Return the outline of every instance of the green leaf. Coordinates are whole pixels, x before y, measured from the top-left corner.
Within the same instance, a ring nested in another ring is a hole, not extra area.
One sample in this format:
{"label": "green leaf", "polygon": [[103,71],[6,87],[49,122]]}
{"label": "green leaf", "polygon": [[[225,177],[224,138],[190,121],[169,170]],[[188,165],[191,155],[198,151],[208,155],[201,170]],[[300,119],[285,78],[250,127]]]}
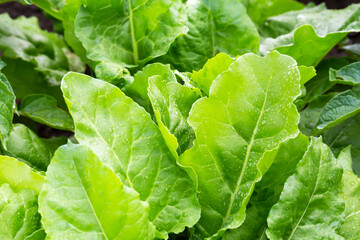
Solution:
{"label": "green leaf", "polygon": [[298,10],[302,9],[305,6],[301,3],[293,0],[239,0],[246,8],[249,16],[256,25],[261,26],[264,22],[264,21],[270,17],[279,15],[289,11]]}
{"label": "green leaf", "polygon": [[32,170],[29,166],[24,163],[19,161],[14,158],[6,156],[0,156],[0,183],[8,183],[15,191],[19,191],[22,189],[31,189],[35,191],[35,192],[39,194],[41,190],[44,181],[44,177],[38,173]]}
{"label": "green leaf", "polygon": [[[10,84],[5,76],[5,75],[0,72],[0,141],[4,148],[6,149],[6,143],[13,126],[12,127],[13,113],[13,109],[16,109],[15,100],[15,95]],[[1,60],[0,63],[4,63]]]}
{"label": "green leaf", "polygon": [[353,54],[357,56],[360,56],[360,44],[358,43],[354,44],[348,45],[342,47],[342,49],[346,50],[348,53]]}
{"label": "green leaf", "polygon": [[329,94],[320,96],[308,104],[306,108],[302,111],[300,113],[300,119],[299,128],[303,134],[309,136],[317,132],[316,127],[320,117],[321,113],[326,105],[336,94],[337,93],[331,93]]}
{"label": "green leaf", "polygon": [[322,142],[321,138],[311,138],[311,143],[307,151],[297,166],[294,174],[287,179],[279,201],[272,207],[267,221],[269,227],[266,232],[267,236],[271,239],[302,239],[306,238],[317,239],[343,239],[336,233],[344,220],[344,204],[339,198],[338,185],[341,180],[342,173],[342,169],[333,155],[329,147]]}
{"label": "green leaf", "polygon": [[169,65],[164,65],[160,63],[153,63],[155,64],[150,64],[146,66],[140,71],[135,74],[133,82],[122,89],[126,95],[130,97],[141,106],[144,107],[147,112],[151,113],[153,112],[152,107],[150,100],[148,96],[148,85],[149,87],[148,79],[153,76],[157,75],[161,76],[167,82],[177,82],[175,74],[171,70]]}
{"label": "green leaf", "polygon": [[345,9],[337,10],[330,10],[326,9],[325,4],[318,5],[320,6],[306,8],[302,10],[289,12],[269,19],[265,22],[262,32],[265,38],[260,47],[260,52],[265,53],[270,50],[275,49],[281,53],[286,54],[292,57],[297,61],[299,65],[312,66],[316,66],[334,46],[338,43],[350,32],[360,32],[360,26],[358,22],[360,19],[360,4],[355,4],[351,5]]}
{"label": "green leaf", "polygon": [[66,0],[22,0],[20,1],[25,1],[26,3],[30,2],[28,3],[34,4],[40,8],[44,11],[57,19],[61,20],[62,19],[61,10]]}
{"label": "green leaf", "polygon": [[360,62],[356,62],[351,64],[350,64],[338,70],[332,69],[330,69],[330,81],[332,81],[336,83],[345,84],[354,86],[355,85],[359,85],[360,83],[360,73],[359,75],[360,69]]}
{"label": "green leaf", "polygon": [[344,122],[322,133],[323,138],[325,143],[330,146],[335,155],[337,155],[345,148],[350,145],[353,145],[351,150],[353,159],[353,169],[356,175],[360,176],[360,130],[360,114],[358,114],[353,117],[348,119]]}
{"label": "green leaf", "polygon": [[126,86],[130,83],[129,80],[131,77],[129,71],[125,68],[117,64],[106,62],[100,62],[100,63],[96,65],[95,71],[96,75],[97,78],[108,82],[119,87],[120,89]]}
{"label": "green leaf", "polygon": [[[68,58],[74,58],[74,55],[70,51],[61,37],[54,33],[51,33],[40,29],[37,18],[33,17],[30,18],[20,17],[15,20],[11,19],[7,13],[0,15],[0,47],[5,58],[19,58],[25,61],[30,62],[35,65],[36,70],[44,74],[49,84],[54,85],[59,85],[60,81],[64,74],[70,70],[84,69],[83,64],[81,67],[71,65],[72,61]],[[10,28],[7,26],[13,26]],[[78,64],[81,61],[77,61]]]}
{"label": "green leaf", "polygon": [[30,95],[26,97],[21,101],[21,105],[19,111],[21,115],[28,117],[34,121],[47,125],[53,128],[58,129],[64,130],[73,131],[74,127],[73,121],[69,113],[62,109],[57,106],[56,100],[52,97],[48,95],[42,94],[33,94],[35,95]]}
{"label": "green leaf", "polygon": [[23,240],[30,236],[36,230],[40,229],[41,225],[40,221],[41,217],[37,210],[38,210],[37,197],[36,193],[32,190],[28,189],[22,189],[15,193],[8,184],[2,184],[0,188],[0,238],[3,240]]}
{"label": "green leaf", "polygon": [[167,83],[163,80],[161,76],[154,76],[149,78],[149,82],[148,95],[152,104],[157,122],[167,144],[175,157],[177,158],[177,153],[180,155],[186,150],[191,147],[195,138],[194,132],[187,122],[190,110],[194,102],[200,97],[197,92],[186,86],[183,86],[178,83],[173,82]]}
{"label": "green leaf", "polygon": [[355,115],[360,112],[360,87],[355,87],[354,89],[348,90],[335,96],[326,104],[321,113],[319,120],[317,124],[317,129],[322,131],[326,129],[330,128],[338,124]]}
{"label": "green leaf", "polygon": [[180,0],[140,1],[126,1],[112,2],[92,0],[86,0],[84,5],[80,9],[75,22],[75,31],[77,36],[80,40],[87,51],[87,57],[95,61],[106,61],[118,64],[127,67],[131,66],[142,65],[152,59],[165,54],[176,37],[187,32],[185,10]]}
{"label": "green leaf", "polygon": [[104,163],[110,166],[121,178],[124,184],[136,190],[140,195],[140,199],[149,203],[150,209],[150,219],[161,233],[164,239],[169,232],[177,233],[183,231],[185,227],[194,225],[198,220],[200,211],[196,195],[196,191],[193,181],[185,171],[176,164],[176,160],[168,148],[160,131],[147,112],[122,93],[120,89],[104,81],[93,79],[88,76],[69,72],[63,79],[62,90],[75,124],[75,137],[81,143],[91,148],[101,159]]}
{"label": "green leaf", "polygon": [[301,82],[300,80],[301,85],[303,85],[317,75],[316,72],[315,68],[311,66],[312,67],[308,67],[301,65],[303,66],[299,66],[298,69],[300,73],[301,77]]}
{"label": "green leaf", "polygon": [[[18,99],[22,99],[28,95],[33,94],[45,94],[50,95],[55,98],[60,106],[64,106],[65,105],[59,85],[53,85],[48,82],[45,78],[44,74],[34,70],[35,65],[31,63],[19,59],[3,58],[7,65],[1,70],[7,77]],[[21,71],[17,70],[21,67]]]}
{"label": "green leaf", "polygon": [[7,151],[12,155],[17,158],[23,160],[30,165],[42,170],[46,171],[47,166],[48,166],[52,157],[53,153],[46,143],[32,131],[24,125],[20,124],[15,124],[10,134],[9,139],[7,143]]}
{"label": "green leaf", "polygon": [[351,158],[351,149],[352,148],[348,147],[341,152],[338,158],[339,162],[343,165],[344,170],[340,187],[341,191],[341,195],[345,202],[345,221],[341,228],[340,233],[345,239],[349,239],[355,240],[360,237],[360,230],[358,227],[360,224],[360,179],[353,173],[351,165],[352,165]]}
{"label": "green leaf", "polygon": [[33,232],[32,234],[25,238],[25,240],[44,240],[46,238],[46,234],[44,230],[42,228],[38,230]]}
{"label": "green leaf", "polygon": [[296,136],[298,132],[297,125],[299,117],[293,102],[300,93],[300,75],[294,60],[277,52],[272,52],[262,58],[252,54],[247,54],[240,57],[230,66],[228,70],[216,78],[210,90],[210,98],[203,98],[195,103],[190,113],[189,122],[195,131],[196,137],[193,148],[183,154],[179,161],[183,165],[192,169],[197,179],[200,203],[202,207],[201,219],[195,227],[195,234],[199,239],[220,237],[225,230],[239,227],[245,219],[246,206],[255,184],[262,177],[256,165],[261,164],[262,157],[265,152],[276,148],[287,139]]}
{"label": "green leaf", "polygon": [[69,144],[62,147],[56,152],[47,172],[44,185],[39,197],[39,210],[43,218],[42,221],[44,228],[49,238],[56,239],[145,239],[154,239],[155,229],[148,220],[149,208],[147,204],[139,200],[139,194],[133,190],[123,185],[121,181],[111,169],[103,165],[98,157],[85,146]]}
{"label": "green leaf", "polygon": [[234,57],[250,52],[258,53],[259,45],[259,35],[255,26],[246,13],[244,6],[237,0],[224,0],[220,1],[198,0],[186,1],[186,11],[189,19],[187,24],[189,31],[186,35],[179,37],[174,43],[167,54],[166,59],[176,67],[179,71],[189,71],[201,69],[208,59],[213,57],[220,52],[224,52]]}
{"label": "green leaf", "polygon": [[351,60],[347,58],[330,58],[322,61],[316,68],[317,76],[316,76],[305,84],[306,90],[306,97],[305,95],[304,100],[307,104],[314,100],[319,96],[325,93],[332,88],[335,84],[334,82],[330,81],[329,80],[329,68],[338,69],[339,69],[351,63]]}
{"label": "green leaf", "polygon": [[262,178],[260,182],[256,183],[254,192],[249,202],[246,212],[246,218],[243,224],[239,228],[230,230],[225,233],[223,238],[224,240],[243,239],[265,239],[265,231],[267,227],[267,218],[271,208],[279,199],[283,187],[288,177],[294,173],[297,164],[302,158],[309,144],[309,140],[303,134],[299,134],[296,138],[290,139],[282,143],[276,153],[276,156],[271,166]]}
{"label": "green leaf", "polygon": [[213,82],[218,76],[229,68],[229,67],[235,60],[228,55],[224,53],[219,53],[214,57],[208,60],[205,64],[201,70],[193,72],[191,79],[192,82],[208,96],[209,94],[210,88]]}

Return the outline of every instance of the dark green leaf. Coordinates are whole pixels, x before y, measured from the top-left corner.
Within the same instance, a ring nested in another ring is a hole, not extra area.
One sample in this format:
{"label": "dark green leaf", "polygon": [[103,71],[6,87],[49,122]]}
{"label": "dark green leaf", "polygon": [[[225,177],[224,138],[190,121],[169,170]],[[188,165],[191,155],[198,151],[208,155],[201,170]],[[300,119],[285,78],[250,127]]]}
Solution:
{"label": "dark green leaf", "polygon": [[62,109],[57,106],[56,100],[52,97],[48,95],[42,94],[33,94],[35,95],[30,95],[26,97],[22,100],[19,112],[22,115],[30,118],[35,121],[49,126],[53,128],[58,129],[64,130],[73,131],[74,128],[73,121],[69,113]]}

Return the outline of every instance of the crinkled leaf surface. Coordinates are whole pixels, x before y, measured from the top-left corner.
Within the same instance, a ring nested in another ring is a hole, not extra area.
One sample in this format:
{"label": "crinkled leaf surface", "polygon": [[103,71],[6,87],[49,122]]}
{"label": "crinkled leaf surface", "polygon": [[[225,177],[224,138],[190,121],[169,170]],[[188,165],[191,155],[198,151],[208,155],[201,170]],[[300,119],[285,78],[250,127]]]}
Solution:
{"label": "crinkled leaf surface", "polygon": [[40,221],[41,217],[37,210],[38,210],[37,197],[36,193],[30,189],[22,189],[16,193],[8,184],[2,184],[0,187],[0,238],[3,240],[23,240],[32,234],[36,230],[40,229],[41,225]]}
{"label": "crinkled leaf surface", "polygon": [[340,200],[338,190],[338,185],[341,180],[342,173],[342,169],[333,155],[329,147],[322,142],[321,138],[311,138],[311,143],[306,153],[297,166],[294,174],[287,179],[279,201],[272,207],[267,221],[269,226],[266,232],[267,236],[271,239],[302,239],[306,238],[317,239],[343,239],[337,233],[344,220],[344,202]]}
{"label": "crinkled leaf surface", "polygon": [[14,158],[6,156],[0,156],[0,183],[7,183],[16,191],[23,189],[33,189],[36,193],[40,193],[44,181],[44,177],[38,173],[32,170],[29,166],[22,162],[21,162]]}
{"label": "crinkled leaf surface", "polygon": [[334,82],[342,84],[355,85],[359,85],[360,83],[360,62],[356,62],[351,64],[350,64],[338,70],[331,69],[330,72],[330,81],[334,81]]}
{"label": "crinkled leaf surface", "polygon": [[149,203],[150,207],[150,213],[149,217],[164,237],[170,232],[181,232],[185,226],[191,226],[196,223],[199,217],[200,211],[196,196],[196,191],[193,181],[185,171],[176,164],[176,160],[169,150],[159,129],[146,111],[135,103],[116,87],[106,82],[92,78],[88,76],[69,72],[63,80],[62,89],[70,111],[74,119],[76,139],[82,144],[89,146],[101,159],[104,163],[110,166],[121,178],[126,185],[135,189],[140,195],[140,199]]}
{"label": "crinkled leaf surface", "polygon": [[285,182],[289,176],[293,174],[297,164],[302,158],[309,144],[309,140],[303,134],[299,134],[296,138],[290,139],[282,143],[277,151],[276,156],[268,171],[265,174],[260,182],[256,183],[254,192],[247,207],[246,214],[246,218],[243,224],[237,229],[228,230],[224,235],[223,239],[227,240],[240,239],[265,239],[265,231],[267,227],[267,217],[272,206],[278,201]]}
{"label": "crinkled leaf surface", "polygon": [[160,63],[153,63],[155,64],[150,64],[146,66],[140,71],[135,74],[133,82],[128,85],[129,86],[124,87],[123,91],[136,102],[141,106],[145,108],[149,113],[152,113],[152,106],[150,100],[148,96],[148,85],[149,87],[148,79],[153,76],[158,75],[162,77],[164,81],[169,82],[176,82],[176,76],[171,70],[169,65],[164,65]]}
{"label": "crinkled leaf surface", "polygon": [[245,219],[246,205],[252,192],[255,182],[259,180],[260,174],[257,167],[264,153],[278,147],[280,143],[291,137],[295,137],[298,132],[297,125],[299,117],[293,102],[300,93],[300,76],[295,61],[289,57],[276,52],[272,52],[262,58],[252,54],[247,54],[240,57],[222,74],[216,79],[211,87],[209,98],[203,98],[195,103],[190,113],[189,122],[196,134],[196,139],[193,148],[183,154],[179,161],[183,165],[192,169],[196,175],[198,186],[199,198],[202,209],[200,221],[195,226],[195,234],[198,239],[211,238],[219,236],[227,229],[239,227]]}
{"label": "crinkled leaf surface", "polygon": [[358,226],[360,225],[360,179],[353,173],[352,168],[352,163],[350,147],[348,147],[340,153],[338,158],[344,169],[341,184],[341,195],[345,202],[345,221],[341,228],[340,233],[346,239],[350,239],[354,240],[360,238],[360,230]]}
{"label": "crinkled leaf surface", "polygon": [[194,72],[191,77],[191,82],[200,89],[208,96],[209,94],[210,89],[211,85],[216,78],[218,76],[223,72],[227,70],[228,68],[235,60],[225,53],[219,53],[214,57],[208,60],[205,64],[201,70],[197,71]]}
{"label": "crinkled leaf surface", "polygon": [[335,155],[339,154],[343,149],[350,145],[352,145],[351,151],[353,159],[353,171],[360,177],[360,114],[357,115],[348,119],[344,122],[322,133],[323,138],[325,143],[330,146]]}
{"label": "crinkled leaf surface", "polygon": [[0,27],[0,48],[3,53],[3,56],[9,58],[19,58],[25,61],[30,62],[35,65],[37,71],[41,72],[45,75],[48,82],[53,85],[59,85],[61,79],[66,72],[70,70],[82,70],[85,68],[80,61],[75,61],[82,66],[75,66],[70,64],[74,62],[67,58],[74,58],[74,55],[70,51],[61,37],[54,33],[51,33],[40,29],[37,18],[30,18],[20,17],[15,20],[11,19],[8,14],[0,14],[0,20],[2,23]]}
{"label": "crinkled leaf surface", "polygon": [[23,124],[15,124],[10,134],[9,139],[6,145],[9,153],[19,159],[23,160],[31,166],[33,166],[41,170],[45,171],[51,160],[53,153],[52,149],[49,149],[48,145],[45,143],[46,139],[42,139],[39,137],[31,130]]}
{"label": "crinkled leaf surface", "polygon": [[193,130],[189,125],[187,121],[191,107],[196,100],[200,97],[196,91],[186,86],[184,86],[174,82],[166,83],[160,75],[149,78],[148,95],[152,104],[156,119],[160,129],[163,134],[169,148],[177,156],[176,152],[180,155],[186,150],[191,147],[195,138],[195,134]]}
{"label": "crinkled leaf surface", "polygon": [[74,127],[73,121],[69,113],[62,109],[57,106],[56,100],[52,97],[48,95],[42,94],[36,94],[25,97],[21,102],[21,105],[19,111],[21,115],[28,117],[35,121],[49,126],[53,128],[58,129],[72,131]]}
{"label": "crinkled leaf surface", "polygon": [[155,229],[148,219],[149,209],[148,204],[139,200],[139,195],[134,190],[123,185],[120,179],[111,169],[103,165],[99,158],[85,146],[69,144],[60,148],[55,154],[49,166],[43,187],[39,197],[39,210],[43,218],[42,221],[44,228],[49,238],[56,239],[124,239],[138,240],[154,239]]}
{"label": "crinkled leaf surface", "polygon": [[[15,95],[10,84],[4,74],[0,72],[0,142],[4,147],[6,146],[6,142],[12,129],[13,111],[14,106],[15,108]],[[4,63],[1,60],[0,63]]]}
{"label": "crinkled leaf surface", "polygon": [[292,57],[297,61],[299,65],[316,66],[335,45],[339,42],[350,32],[356,32],[360,31],[360,26],[358,22],[360,18],[360,4],[355,4],[351,5],[345,9],[339,10],[327,10],[325,4],[318,5],[320,6],[306,8],[302,10],[289,12],[271,18],[266,21],[262,29],[262,33],[265,38],[261,44],[260,50],[263,54],[270,50],[275,49],[281,53],[286,54]]}
{"label": "crinkled leaf surface", "polygon": [[224,52],[234,57],[249,52],[258,52],[259,46],[259,36],[256,27],[248,16],[244,7],[238,0],[225,0],[219,1],[201,0],[186,1],[186,11],[188,15],[188,24],[189,32],[185,35],[180,37],[175,41],[166,57],[179,71],[189,71],[201,69],[208,59],[212,58],[219,52]]}
{"label": "crinkled leaf surface", "polygon": [[186,21],[186,15],[184,7],[180,0],[158,0],[154,1],[150,0],[136,1],[133,0],[109,1],[85,0],[85,6],[80,8],[75,23],[75,31],[77,36],[80,40],[87,51],[88,58],[95,61],[106,61],[116,63],[125,66],[141,65],[154,58],[165,54],[176,37],[187,32]]}
{"label": "crinkled leaf surface", "polygon": [[355,87],[354,89],[348,90],[337,95],[330,100],[324,107],[322,111],[317,125],[317,129],[321,129],[322,130],[330,128],[338,124],[355,115],[360,112],[360,87]]}

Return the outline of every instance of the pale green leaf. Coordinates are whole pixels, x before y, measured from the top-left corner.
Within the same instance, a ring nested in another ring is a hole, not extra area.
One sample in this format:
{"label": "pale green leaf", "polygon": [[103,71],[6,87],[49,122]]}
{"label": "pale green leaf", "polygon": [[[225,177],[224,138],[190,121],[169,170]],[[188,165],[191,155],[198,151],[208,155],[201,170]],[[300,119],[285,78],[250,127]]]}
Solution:
{"label": "pale green leaf", "polygon": [[199,217],[200,211],[196,196],[196,191],[193,181],[185,171],[176,164],[176,160],[168,148],[160,131],[147,112],[122,93],[120,89],[104,81],[93,79],[89,76],[73,73],[68,73],[63,80],[62,89],[70,111],[74,119],[75,125],[75,137],[80,143],[88,146],[99,156],[104,163],[110,166],[126,185],[135,189],[140,195],[140,199],[149,203],[150,209],[149,217],[164,238],[170,232],[181,232],[185,227],[194,225]]}
{"label": "pale green leaf", "polygon": [[114,63],[108,62],[101,62],[96,65],[95,69],[95,73],[97,78],[108,82],[119,87],[120,89],[126,86],[132,82],[128,81],[132,79],[129,72],[125,67]]}
{"label": "pale green leaf", "polygon": [[354,89],[348,90],[337,95],[330,100],[324,107],[321,113],[319,120],[317,124],[317,129],[322,131],[326,129],[330,128],[338,124],[355,115],[360,112],[360,87],[355,87]]}
{"label": "pale green leaf", "polygon": [[275,49],[281,53],[286,54],[292,57],[297,61],[299,65],[312,66],[316,66],[335,45],[339,42],[350,32],[360,32],[360,26],[358,22],[360,19],[360,4],[354,4],[344,9],[338,10],[330,10],[326,9],[325,4],[318,5],[320,6],[306,8],[302,10],[285,13],[271,18],[266,21],[261,31],[265,38],[261,44],[260,50],[263,54],[270,50]]}
{"label": "pale green leaf", "polygon": [[19,161],[14,158],[6,156],[0,156],[0,183],[7,183],[16,191],[23,189],[33,189],[36,193],[40,193],[44,181],[44,177],[38,173],[32,170],[29,166],[24,163]]}
{"label": "pale green leaf", "polygon": [[333,155],[329,147],[322,142],[321,138],[311,138],[311,143],[303,158],[302,158],[297,166],[294,174],[287,179],[279,201],[272,207],[267,221],[269,226],[266,232],[267,236],[271,239],[343,239],[337,233],[344,220],[344,202],[339,199],[338,185],[341,180],[342,173],[342,169]]}
{"label": "pale green leaf", "polygon": [[300,80],[301,85],[303,85],[317,75],[316,72],[315,68],[311,66],[309,67],[303,66],[303,65],[298,67],[301,77],[301,82]]}
{"label": "pale green leaf", "polygon": [[217,77],[222,73],[228,69],[229,67],[235,60],[228,55],[224,53],[219,53],[214,57],[208,60],[205,64],[201,70],[193,72],[192,76],[191,77],[191,81],[208,96],[209,94],[210,89],[211,85],[216,78]]}
{"label": "pale green leaf", "polygon": [[147,204],[139,200],[139,194],[133,190],[123,185],[121,181],[111,169],[103,165],[98,157],[87,148],[80,145],[69,144],[62,147],[56,152],[47,172],[44,185],[39,197],[39,210],[43,218],[42,222],[45,230],[50,239],[101,239],[105,240],[112,239],[124,239],[138,240],[154,239],[155,229],[148,220],[149,208]]}
{"label": "pale green leaf", "polygon": [[86,0],[84,6],[80,8],[75,23],[75,31],[77,36],[80,40],[87,51],[87,57],[95,61],[107,61],[127,66],[142,65],[152,59],[165,54],[176,37],[187,32],[185,10],[180,0],[166,0],[152,1],[148,0],[138,1],[130,1],[122,0],[117,2],[90,0]]}
{"label": "pale green leaf", "polygon": [[57,106],[56,100],[52,97],[48,95],[42,94],[33,94],[35,95],[30,95],[22,99],[20,108],[19,113],[24,116],[28,117],[34,121],[44,124],[56,129],[64,130],[73,131],[74,128],[73,121],[69,113],[62,109]]}
{"label": "pale green leaf", "polygon": [[28,189],[22,189],[17,192],[13,191],[8,184],[2,184],[0,187],[0,238],[3,240],[22,240],[27,239],[36,230],[40,229],[41,225],[40,221],[41,217],[37,210],[38,210],[37,197],[36,193],[32,190]]}
{"label": "pale green leaf", "polygon": [[191,107],[196,100],[200,97],[197,92],[186,86],[183,86],[178,83],[173,82],[167,83],[160,76],[149,77],[148,97],[149,96],[155,114],[156,120],[163,135],[170,149],[174,154],[177,157],[176,151],[180,155],[186,150],[192,146],[195,135],[193,130],[189,125],[187,121]]}
{"label": "pale green leaf", "polygon": [[149,113],[152,113],[152,108],[150,100],[148,96],[148,85],[149,87],[148,79],[153,76],[159,75],[167,82],[176,82],[176,76],[171,70],[169,65],[164,65],[160,63],[153,63],[155,64],[150,64],[146,66],[140,71],[135,74],[133,82],[122,89],[126,95],[130,97],[141,106],[145,108]]}
{"label": "pale green leaf", "polygon": [[360,225],[360,180],[352,171],[352,166],[351,151],[350,146],[341,152],[338,158],[339,162],[343,165],[344,170],[340,187],[341,191],[341,195],[345,202],[345,221],[341,228],[340,233],[346,239],[350,240],[354,240],[359,239],[360,235],[360,230],[358,226]]}
{"label": "pale green leaf", "polygon": [[215,81],[211,86],[209,98],[203,98],[195,103],[190,113],[189,122],[195,131],[196,137],[193,148],[183,154],[180,160],[181,164],[192,169],[197,179],[200,203],[202,207],[201,219],[195,227],[195,234],[198,239],[208,238],[210,239],[221,235],[225,230],[239,227],[245,219],[245,210],[255,184],[261,176],[257,166],[260,162],[264,153],[278,147],[280,143],[291,137],[295,137],[298,132],[297,125],[299,117],[293,102],[300,93],[300,75],[294,60],[277,52],[272,52],[262,58],[253,54],[247,54],[240,57],[222,74]]}
{"label": "pale green leaf", "polygon": [[234,57],[250,52],[258,53],[259,45],[259,35],[255,26],[248,16],[244,7],[238,0],[225,0],[219,1],[201,0],[186,1],[186,11],[188,15],[188,24],[189,32],[185,35],[178,38],[174,43],[165,58],[179,70],[185,71],[200,70],[209,58],[213,57],[220,52],[224,52]]}

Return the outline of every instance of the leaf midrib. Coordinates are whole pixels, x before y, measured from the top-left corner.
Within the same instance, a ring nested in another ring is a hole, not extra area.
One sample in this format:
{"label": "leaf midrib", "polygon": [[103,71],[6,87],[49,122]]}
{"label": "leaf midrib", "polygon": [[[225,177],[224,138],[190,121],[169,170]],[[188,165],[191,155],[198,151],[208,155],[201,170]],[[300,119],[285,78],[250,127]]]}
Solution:
{"label": "leaf midrib", "polygon": [[80,176],[78,167],[76,163],[76,161],[72,160],[73,164],[74,163],[77,175],[78,176],[81,183],[80,185],[84,192],[87,200],[93,213],[94,213],[94,216],[104,236],[106,240],[110,240],[109,239],[107,236],[99,219],[90,199],[84,186],[82,178]]}
{"label": "leaf midrib", "polygon": [[[304,217],[314,196],[315,192],[317,188],[318,182],[318,177],[320,169],[322,156],[323,155],[320,155],[321,157],[318,168],[317,167],[316,181],[315,185],[308,202],[306,207],[303,212],[297,223],[293,229],[288,239],[289,240],[291,239],[299,226],[300,223]],[[322,150],[321,153],[322,154]]]}
{"label": "leaf midrib", "polygon": [[248,145],[245,159],[241,173],[237,181],[236,188],[234,192],[232,192],[229,207],[223,221],[222,225],[224,226],[224,224],[230,215],[235,199],[236,196],[240,189],[241,183],[246,170],[250,155],[252,147],[254,143],[255,137],[257,133],[260,122],[265,111],[265,107],[268,96],[269,88],[270,88],[270,84],[273,78],[273,76],[271,75],[268,83],[261,111],[255,127],[253,131],[252,136]]}

